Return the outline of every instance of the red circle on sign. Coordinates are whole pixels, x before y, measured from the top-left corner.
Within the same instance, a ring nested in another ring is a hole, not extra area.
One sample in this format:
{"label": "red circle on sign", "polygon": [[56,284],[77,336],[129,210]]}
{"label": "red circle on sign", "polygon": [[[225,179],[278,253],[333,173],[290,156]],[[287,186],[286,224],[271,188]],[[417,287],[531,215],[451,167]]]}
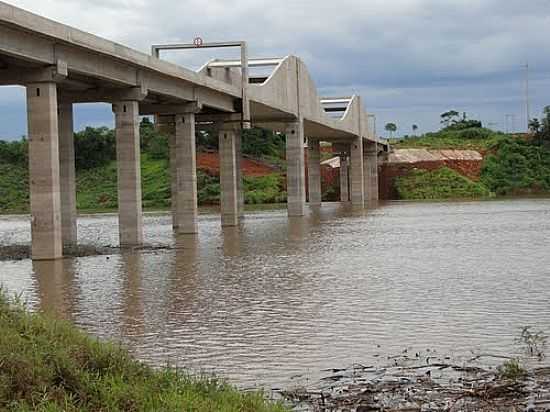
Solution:
{"label": "red circle on sign", "polygon": [[203,44],[203,39],[200,37],[196,37],[193,41],[194,45],[197,47],[201,47]]}

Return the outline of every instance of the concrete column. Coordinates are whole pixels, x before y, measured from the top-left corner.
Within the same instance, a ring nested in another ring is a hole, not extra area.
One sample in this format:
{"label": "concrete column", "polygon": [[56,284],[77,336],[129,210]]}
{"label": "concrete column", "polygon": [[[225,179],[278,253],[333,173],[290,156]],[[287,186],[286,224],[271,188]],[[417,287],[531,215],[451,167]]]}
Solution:
{"label": "concrete column", "polygon": [[369,144],[369,146],[365,148],[364,155],[364,173],[365,197],[366,201],[377,201],[379,197],[378,182],[378,154],[376,144]]}
{"label": "concrete column", "polygon": [[350,158],[351,168],[351,201],[354,209],[360,209],[364,208],[364,184],[363,161],[363,140],[361,137],[357,137],[351,144],[351,154]]}
{"label": "concrete column", "polygon": [[177,230],[178,226],[177,217],[177,185],[176,162],[175,131],[175,119],[174,115],[155,115],[155,127],[156,131],[165,135],[168,137],[169,151],[169,171],[171,186],[171,201],[172,223],[173,229]]}
{"label": "concrete column", "polygon": [[320,206],[322,201],[321,186],[320,161],[321,161],[320,152],[320,142],[318,139],[308,138],[308,181],[309,203],[313,206]]}
{"label": "concrete column", "polygon": [[119,228],[120,246],[134,246],[142,244],[143,240],[142,217],[142,199],[140,157],[139,109],[137,101],[122,101],[112,105],[115,116],[118,182]]}
{"label": "concrete column", "polygon": [[29,169],[32,245],[32,259],[39,260],[56,259],[62,257],[62,233],[60,183],[59,144],[57,102],[57,88],[55,83],[33,83],[26,86],[27,102],[29,151]]}
{"label": "concrete column", "polygon": [[178,233],[193,234],[198,232],[197,180],[196,167],[195,113],[187,113],[185,114],[179,114],[175,116],[176,186],[177,193],[176,200],[176,223]]}
{"label": "concrete column", "polygon": [[245,203],[244,190],[244,186],[242,170],[242,144],[243,134],[245,129],[241,127],[240,131],[236,135],[236,157],[237,179],[238,200],[239,218],[244,218],[244,207]]}
{"label": "concrete column", "polygon": [[303,118],[298,121],[286,124],[286,149],[287,171],[287,180],[288,216],[305,216],[305,180],[304,135]]}
{"label": "concrete column", "polygon": [[63,245],[66,247],[75,247],[77,244],[77,219],[76,196],[75,169],[74,134],[73,127],[73,104],[58,104],[59,147],[60,167],[60,180],[61,214]]}
{"label": "concrete column", "polygon": [[219,132],[219,146],[220,168],[220,184],[221,192],[220,196],[221,210],[221,220],[222,226],[237,226],[239,222],[237,173],[236,146],[236,135],[235,130],[222,128]]}
{"label": "concrete column", "polygon": [[348,161],[347,156],[341,156],[340,159],[340,202],[349,202],[349,178]]}

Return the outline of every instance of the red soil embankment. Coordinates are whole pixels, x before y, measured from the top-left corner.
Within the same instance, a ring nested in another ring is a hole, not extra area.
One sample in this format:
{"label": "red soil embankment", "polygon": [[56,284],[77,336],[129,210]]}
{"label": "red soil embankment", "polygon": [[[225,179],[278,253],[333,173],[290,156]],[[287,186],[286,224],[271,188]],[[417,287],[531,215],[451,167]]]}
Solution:
{"label": "red soil embankment", "polygon": [[483,159],[482,153],[472,150],[438,150],[416,149],[397,149],[388,155],[388,160],[381,165],[379,169],[379,191],[380,199],[398,199],[398,195],[394,184],[395,178],[408,175],[412,170],[417,169],[432,171],[443,167],[447,167],[473,180],[479,180]]}
{"label": "red soil embankment", "polygon": [[[270,175],[277,172],[276,168],[256,160],[243,157],[241,163],[242,172],[244,176],[254,177]],[[197,168],[205,172],[210,175],[216,176],[219,175],[219,156],[217,152],[199,152],[197,155]]]}

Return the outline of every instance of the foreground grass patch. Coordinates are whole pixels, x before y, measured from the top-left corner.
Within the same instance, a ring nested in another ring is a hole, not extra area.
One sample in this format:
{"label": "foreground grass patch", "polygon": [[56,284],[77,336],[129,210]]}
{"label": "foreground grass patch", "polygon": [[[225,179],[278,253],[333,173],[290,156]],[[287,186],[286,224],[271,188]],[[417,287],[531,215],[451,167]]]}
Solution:
{"label": "foreground grass patch", "polygon": [[397,178],[395,182],[396,188],[400,199],[407,200],[425,200],[458,199],[488,197],[492,194],[486,187],[463,176],[449,168],[444,167],[433,171],[416,170],[406,176]]}
{"label": "foreground grass patch", "polygon": [[113,344],[100,342],[87,336],[66,322],[55,320],[41,314],[28,313],[18,306],[10,305],[2,294],[0,298],[0,398],[0,410],[17,411],[189,411],[258,411],[273,412],[286,410],[282,405],[265,402],[262,393],[243,393],[215,378],[198,378],[173,370],[155,370],[131,358],[125,350]]}

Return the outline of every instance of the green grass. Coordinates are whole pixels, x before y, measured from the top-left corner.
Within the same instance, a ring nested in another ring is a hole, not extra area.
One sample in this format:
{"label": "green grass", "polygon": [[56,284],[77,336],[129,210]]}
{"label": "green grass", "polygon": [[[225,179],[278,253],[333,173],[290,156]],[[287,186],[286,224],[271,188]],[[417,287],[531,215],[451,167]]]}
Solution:
{"label": "green grass", "polygon": [[284,176],[277,174],[257,177],[244,177],[245,203],[248,204],[264,204],[281,203],[286,202],[287,195],[285,191],[283,191],[284,183]]}
{"label": "green grass", "polygon": [[0,410],[13,411],[42,411],[46,412],[77,411],[200,411],[278,412],[287,410],[282,405],[266,402],[261,392],[244,393],[216,378],[194,377],[184,372],[171,369],[156,370],[133,359],[128,352],[117,345],[98,341],[81,332],[67,322],[56,320],[42,314],[25,312],[20,305],[10,304],[2,293],[0,297],[0,398]]}
{"label": "green grass", "polygon": [[410,137],[393,141],[392,146],[397,149],[406,148],[448,149],[473,150],[479,150],[484,151],[492,147],[508,135],[499,132],[495,132],[488,129],[472,128],[461,130],[443,130],[433,133],[428,133],[424,135],[416,137]]}
{"label": "green grass", "polygon": [[0,211],[7,213],[25,212],[28,208],[29,200],[29,184],[28,171],[27,167],[21,166],[14,164],[0,163]]}
{"label": "green grass", "polygon": [[[117,181],[117,174],[116,161],[98,167],[77,171],[77,207],[79,211],[96,212],[116,211],[118,206]],[[142,154],[141,170],[142,178],[142,198],[144,210],[164,210],[170,208],[171,201],[169,169],[168,161],[164,159],[156,159],[147,154]],[[27,167],[3,163],[0,167],[0,213],[28,212],[29,208],[28,179]],[[250,204],[286,202],[286,195],[284,188],[283,178],[279,173],[267,176],[255,177],[244,177],[245,202]],[[220,198],[220,189],[219,176],[210,176],[199,170],[197,176],[198,201],[200,205],[208,205],[219,204]]]}
{"label": "green grass", "polygon": [[463,176],[451,169],[444,167],[433,171],[419,170],[412,171],[409,175],[397,178],[395,182],[396,188],[400,199],[407,200],[431,200],[454,199],[461,199],[487,197],[491,196],[490,192],[486,187]]}

